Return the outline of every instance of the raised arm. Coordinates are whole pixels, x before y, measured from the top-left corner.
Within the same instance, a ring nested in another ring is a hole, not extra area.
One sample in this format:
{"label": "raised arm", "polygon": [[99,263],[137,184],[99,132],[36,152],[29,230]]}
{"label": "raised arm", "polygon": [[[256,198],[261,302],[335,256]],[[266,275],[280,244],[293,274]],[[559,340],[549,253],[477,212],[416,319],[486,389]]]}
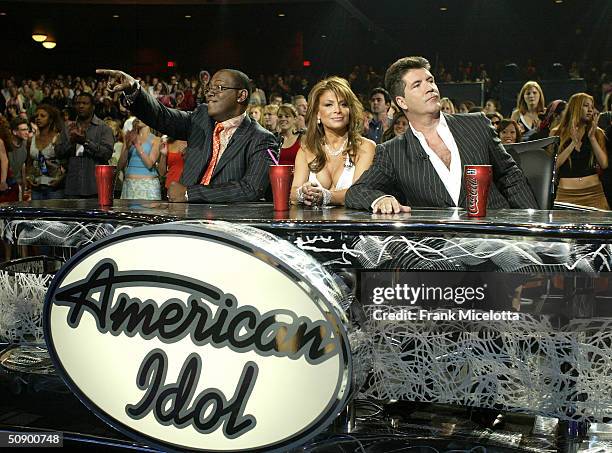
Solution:
{"label": "raised arm", "polygon": [[123,104],[137,117],[152,128],[176,139],[187,140],[191,131],[192,124],[191,119],[192,112],[187,112],[166,107],[144,90],[142,90],[135,78],[122,71],[107,69],[97,69],[95,73],[108,77],[108,87],[111,92],[123,92]]}

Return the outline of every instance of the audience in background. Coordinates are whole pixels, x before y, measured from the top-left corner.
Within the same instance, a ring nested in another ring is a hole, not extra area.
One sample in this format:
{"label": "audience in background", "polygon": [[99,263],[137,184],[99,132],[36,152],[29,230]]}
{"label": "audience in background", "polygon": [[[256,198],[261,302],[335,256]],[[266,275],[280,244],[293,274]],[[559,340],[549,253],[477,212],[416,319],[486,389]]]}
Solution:
{"label": "audience in background", "polygon": [[28,186],[31,190],[31,200],[57,199],[64,198],[65,163],[60,160],[55,148],[60,133],[64,127],[58,109],[48,104],[40,104],[35,113],[36,132],[30,141],[29,156],[26,166],[26,178]]}
{"label": "audience in background", "polygon": [[19,197],[19,188],[13,176],[13,173],[10,166],[8,155],[12,150],[12,144],[10,126],[5,118],[0,118],[0,202],[18,201]]}
{"label": "audience in background", "polygon": [[273,133],[278,133],[278,118],[277,114],[278,110],[278,105],[270,104],[263,107],[263,119],[262,126],[269,131]]}
{"label": "audience in background", "polygon": [[499,131],[499,125],[501,121],[502,119],[503,121],[503,115],[502,115],[498,112],[495,112],[491,113],[486,113],[485,116],[490,120],[492,125],[495,129]]}
{"label": "audience in background", "polygon": [[408,128],[409,124],[408,120],[402,111],[395,113],[392,122],[391,127],[388,128],[383,135],[381,142],[383,143],[396,137],[404,134]]}
{"label": "audience in background", "polygon": [[467,100],[461,102],[458,107],[457,113],[468,113],[477,106],[476,105],[475,103],[469,100]]}
{"label": "audience in background", "polygon": [[263,117],[263,108],[261,105],[251,104],[247,107],[247,113],[250,117],[261,125],[262,125]]}
{"label": "audience in background", "polygon": [[456,109],[454,104],[449,98],[445,97],[440,100],[441,108],[441,112],[449,114],[453,114],[457,113]]}
{"label": "audience in background", "polygon": [[515,143],[521,141],[521,132],[519,126],[516,121],[509,119],[503,119],[499,122],[498,129],[498,133],[502,144],[506,144]]}
{"label": "audience in background", "polygon": [[292,104],[282,104],[277,110],[280,145],[280,150],[279,163],[283,165],[293,165],[295,161],[296,155],[300,147],[300,139],[302,132],[297,125],[298,112]]}
{"label": "audience in background", "polygon": [[160,139],[153,134],[148,126],[136,118],[133,123],[132,130],[126,134],[125,141],[118,164],[119,171],[125,169],[125,175],[121,197],[123,199],[161,200],[160,184],[156,167],[156,163],[159,157],[159,149]]}
{"label": "audience in background", "polygon": [[381,87],[376,87],[370,94],[369,102],[370,104],[370,110],[373,115],[373,119],[370,121],[368,129],[364,136],[372,140],[376,143],[381,143],[383,134],[390,127],[391,122],[388,116],[388,112],[391,105],[391,98],[387,90]]}
{"label": "audience in background", "polygon": [[605,138],[603,130],[597,127],[598,115],[595,110],[592,96],[585,93],[578,93],[571,96],[558,126],[551,130],[551,135],[557,135],[561,138],[557,163],[559,182],[556,200],[581,205],[605,209],[609,208],[597,171],[598,167],[605,170],[608,166],[608,156],[605,146]]}
{"label": "audience in background", "polygon": [[545,107],[545,103],[543,91],[538,83],[534,81],[528,81],[522,87],[517,97],[517,102],[516,109],[512,112],[511,119],[515,120],[519,125],[523,134],[539,127],[541,120],[540,115],[544,113]]}
{"label": "audience in background", "polygon": [[164,189],[167,190],[173,182],[179,182],[184,166],[184,156],[187,145],[187,141],[177,140],[162,135],[160,143],[160,153],[158,167],[157,165],[158,171],[160,177],[165,177]]}

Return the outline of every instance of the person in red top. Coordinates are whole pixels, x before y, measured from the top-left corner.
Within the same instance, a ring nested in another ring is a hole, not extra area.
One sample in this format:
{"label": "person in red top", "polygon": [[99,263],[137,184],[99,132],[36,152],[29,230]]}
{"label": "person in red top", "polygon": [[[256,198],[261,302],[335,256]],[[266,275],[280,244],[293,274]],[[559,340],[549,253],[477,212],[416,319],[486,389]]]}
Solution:
{"label": "person in red top", "polygon": [[182,173],[184,165],[184,153],[187,146],[187,141],[177,140],[163,136],[160,142],[160,159],[158,165],[158,172],[161,177],[165,176],[165,188],[167,190],[172,182],[178,182]]}
{"label": "person in red top", "polygon": [[296,108],[291,104],[283,104],[278,109],[277,115],[278,117],[278,126],[280,130],[280,137],[282,141],[282,147],[280,153],[279,165],[294,165],[296,155],[300,147],[301,132],[297,127],[298,114]]}

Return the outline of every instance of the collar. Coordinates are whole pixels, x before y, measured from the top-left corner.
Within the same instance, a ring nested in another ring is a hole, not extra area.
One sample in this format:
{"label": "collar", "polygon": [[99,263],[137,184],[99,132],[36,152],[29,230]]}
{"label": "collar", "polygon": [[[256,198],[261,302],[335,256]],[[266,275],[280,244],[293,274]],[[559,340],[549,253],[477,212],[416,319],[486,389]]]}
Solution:
{"label": "collar", "polygon": [[[438,123],[436,127],[436,130],[449,129],[444,113],[440,112],[440,115]],[[414,136],[418,138],[424,138],[424,134],[422,132],[415,130],[410,122],[409,121],[409,126]]]}
{"label": "collar", "polygon": [[229,129],[234,129],[240,126],[240,125],[244,120],[246,117],[246,111],[240,115],[229,119],[222,122],[223,127],[225,132]]}

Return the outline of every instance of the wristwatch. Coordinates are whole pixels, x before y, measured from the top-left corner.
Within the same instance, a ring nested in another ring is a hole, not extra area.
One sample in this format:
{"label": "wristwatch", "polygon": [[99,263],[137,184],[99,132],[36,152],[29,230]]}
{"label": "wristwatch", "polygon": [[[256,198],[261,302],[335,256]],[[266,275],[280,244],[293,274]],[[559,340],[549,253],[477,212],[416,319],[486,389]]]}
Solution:
{"label": "wristwatch", "polygon": [[135,101],[137,97],[140,92],[141,87],[139,81],[135,80],[133,84],[127,89],[123,91],[120,97],[120,101],[124,107],[129,108]]}

